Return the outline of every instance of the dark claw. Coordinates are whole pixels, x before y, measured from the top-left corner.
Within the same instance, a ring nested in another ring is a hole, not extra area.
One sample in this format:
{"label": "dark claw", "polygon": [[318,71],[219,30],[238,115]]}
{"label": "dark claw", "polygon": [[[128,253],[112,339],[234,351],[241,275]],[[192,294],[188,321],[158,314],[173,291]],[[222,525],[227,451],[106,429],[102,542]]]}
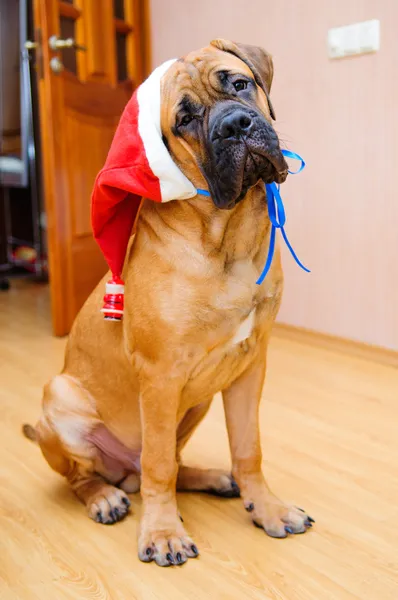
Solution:
{"label": "dark claw", "polygon": [[305,513],[305,510],[299,507],[296,507],[298,510],[304,513]]}
{"label": "dark claw", "polygon": [[146,554],[148,558],[151,558],[153,554],[153,549],[149,547],[146,550]]}
{"label": "dark claw", "polygon": [[129,499],[127,497],[123,497],[122,500],[123,503],[128,507],[130,507],[131,504]]}
{"label": "dark claw", "polygon": [[166,558],[170,564],[174,564],[174,562],[173,557],[171,553],[167,553]]}
{"label": "dark claw", "polygon": [[199,554],[199,553],[198,549],[195,544],[191,545],[191,549],[192,551],[195,555],[196,556],[200,555]]}
{"label": "dark claw", "polygon": [[255,508],[253,503],[248,504],[250,505],[245,506],[246,511],[248,512],[252,512],[254,509]]}
{"label": "dark claw", "polygon": [[176,558],[177,564],[182,564],[183,561],[182,556],[180,552],[179,551],[176,555]]}
{"label": "dark claw", "polygon": [[96,521],[99,523],[103,523],[102,515],[100,511],[98,511],[96,517]]}
{"label": "dark claw", "polygon": [[309,517],[308,516],[304,522],[304,525],[307,527],[312,527],[312,525],[311,521]]}
{"label": "dark claw", "polygon": [[120,514],[120,512],[118,508],[116,506],[113,510],[113,513],[116,521],[119,518]]}
{"label": "dark claw", "polygon": [[263,528],[263,526],[259,523],[257,521],[253,520],[253,524],[258,528],[264,529]]}
{"label": "dark claw", "polygon": [[180,514],[179,517],[182,523],[183,521],[184,523],[184,520],[182,516]]}
{"label": "dark claw", "polygon": [[285,531],[290,534],[293,534],[294,532],[292,528],[288,526],[285,526]]}
{"label": "dark claw", "polygon": [[237,496],[240,496],[240,489],[238,485],[234,479],[232,477],[231,481],[231,485],[233,490]]}
{"label": "dark claw", "polygon": [[314,523],[316,522],[312,517],[308,516],[307,518],[310,523]]}
{"label": "dark claw", "polygon": [[109,522],[112,523],[116,521],[116,517],[115,510],[117,509],[112,509],[109,513]]}

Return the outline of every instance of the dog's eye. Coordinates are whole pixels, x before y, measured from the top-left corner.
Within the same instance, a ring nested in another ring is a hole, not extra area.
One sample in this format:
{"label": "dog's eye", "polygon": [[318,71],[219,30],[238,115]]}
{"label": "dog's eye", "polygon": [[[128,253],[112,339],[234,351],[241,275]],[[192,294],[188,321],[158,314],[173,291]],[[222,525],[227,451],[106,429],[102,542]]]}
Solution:
{"label": "dog's eye", "polygon": [[236,91],[239,92],[246,89],[248,84],[247,81],[243,80],[238,80],[234,82],[233,85]]}
{"label": "dog's eye", "polygon": [[192,115],[187,114],[181,119],[180,124],[182,126],[186,126],[190,123],[191,123],[194,118]]}

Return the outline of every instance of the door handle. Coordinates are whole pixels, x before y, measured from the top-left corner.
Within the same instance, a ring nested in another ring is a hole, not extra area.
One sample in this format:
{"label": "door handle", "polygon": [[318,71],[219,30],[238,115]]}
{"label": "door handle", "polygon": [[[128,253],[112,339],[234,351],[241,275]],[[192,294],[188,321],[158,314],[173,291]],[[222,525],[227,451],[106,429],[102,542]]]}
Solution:
{"label": "door handle", "polygon": [[77,51],[86,51],[87,49],[85,46],[77,44],[73,38],[61,39],[54,35],[50,37],[48,42],[51,49],[54,51],[61,49],[69,48],[73,48]]}
{"label": "door handle", "polygon": [[24,45],[25,49],[29,51],[30,50],[37,49],[38,47],[38,43],[36,42],[30,41],[32,40],[27,40]]}
{"label": "door handle", "polygon": [[64,70],[64,66],[60,59],[57,57],[52,57],[49,64],[52,71],[57,74],[62,72]]}

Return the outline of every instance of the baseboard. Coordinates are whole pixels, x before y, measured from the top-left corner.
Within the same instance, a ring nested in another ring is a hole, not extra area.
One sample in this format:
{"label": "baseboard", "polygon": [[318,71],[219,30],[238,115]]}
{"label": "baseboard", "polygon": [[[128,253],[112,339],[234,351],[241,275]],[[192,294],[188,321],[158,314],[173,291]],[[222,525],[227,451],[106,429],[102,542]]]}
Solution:
{"label": "baseboard", "polygon": [[398,352],[396,351],[347,339],[310,330],[282,323],[275,323],[273,331],[274,335],[281,338],[286,338],[301,343],[309,344],[333,351],[343,353],[398,368]]}

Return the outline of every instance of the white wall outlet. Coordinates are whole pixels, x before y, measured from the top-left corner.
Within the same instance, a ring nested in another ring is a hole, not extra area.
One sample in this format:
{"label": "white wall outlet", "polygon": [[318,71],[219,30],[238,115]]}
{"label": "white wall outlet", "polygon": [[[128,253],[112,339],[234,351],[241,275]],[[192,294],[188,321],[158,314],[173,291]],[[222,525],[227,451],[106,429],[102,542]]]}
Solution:
{"label": "white wall outlet", "polygon": [[380,46],[380,21],[376,19],[367,21],[337,28],[330,29],[328,32],[328,53],[330,58],[339,58],[371,52],[375,52],[379,50]]}

